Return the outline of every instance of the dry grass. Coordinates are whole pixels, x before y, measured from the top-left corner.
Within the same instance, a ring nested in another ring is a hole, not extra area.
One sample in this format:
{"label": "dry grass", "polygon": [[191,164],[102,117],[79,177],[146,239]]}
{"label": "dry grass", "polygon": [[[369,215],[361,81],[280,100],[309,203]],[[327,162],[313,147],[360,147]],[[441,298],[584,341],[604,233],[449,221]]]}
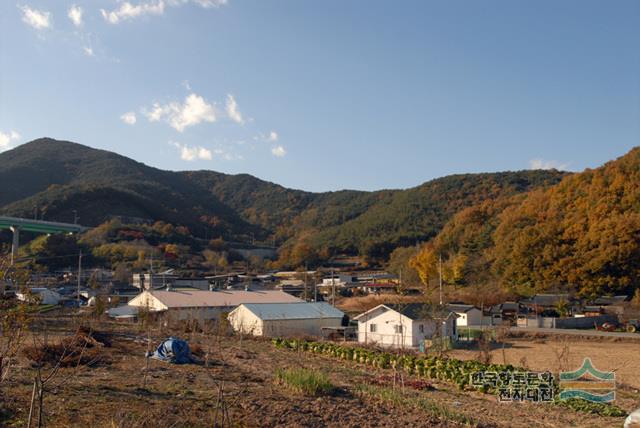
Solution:
{"label": "dry grass", "polygon": [[48,365],[52,366],[57,365],[61,367],[70,367],[87,365],[91,365],[109,362],[101,348],[111,346],[110,340],[103,334],[97,332],[93,332],[86,328],[79,328],[73,336],[66,337],[54,343],[35,344],[24,348],[23,353],[29,360],[38,365]]}
{"label": "dry grass", "polygon": [[[111,334],[112,347],[100,347],[102,355],[112,362],[108,365],[60,368],[56,389],[45,395],[45,425],[52,427],[86,426],[97,427],[125,427],[213,426],[222,404],[229,413],[226,422],[217,426],[289,426],[336,427],[413,426],[453,427],[464,425],[465,418],[481,421],[483,425],[512,427],[549,426],[620,426],[619,419],[576,413],[556,406],[508,405],[497,403],[494,397],[471,392],[461,392],[450,385],[434,383],[433,389],[422,391],[406,388],[405,394],[410,395],[411,409],[370,394],[358,394],[359,385],[370,385],[378,378],[392,372],[363,366],[354,362],[340,361],[322,356],[279,349],[262,340],[215,335],[193,334],[189,342],[192,349],[206,351],[208,364],[174,365],[151,360],[146,371],[146,334],[140,337],[137,326],[102,324],[94,327]],[[22,357],[2,390],[5,398],[0,407],[0,426],[25,426],[31,395],[34,370],[29,360]],[[277,360],[277,366],[285,370],[303,368],[316,372],[324,373],[328,381],[337,388],[336,393],[319,397],[291,393],[273,382],[274,364]],[[154,345],[167,336],[180,333],[163,329],[159,323],[149,335]],[[49,338],[53,344],[75,331],[60,323],[59,330]],[[142,385],[143,370],[148,378]],[[452,413],[441,412],[437,409],[449,409]],[[224,389],[224,400],[219,399]]]}

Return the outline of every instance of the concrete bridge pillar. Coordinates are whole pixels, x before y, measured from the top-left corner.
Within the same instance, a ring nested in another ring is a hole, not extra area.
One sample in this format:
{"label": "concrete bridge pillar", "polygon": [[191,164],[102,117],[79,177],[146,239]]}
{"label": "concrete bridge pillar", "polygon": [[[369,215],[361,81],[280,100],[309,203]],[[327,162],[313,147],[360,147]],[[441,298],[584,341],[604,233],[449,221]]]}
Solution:
{"label": "concrete bridge pillar", "polygon": [[17,226],[11,226],[10,229],[12,231],[13,235],[12,247],[11,252],[11,265],[15,264],[14,263],[15,258],[17,255],[18,250],[19,246],[19,234],[20,228]]}

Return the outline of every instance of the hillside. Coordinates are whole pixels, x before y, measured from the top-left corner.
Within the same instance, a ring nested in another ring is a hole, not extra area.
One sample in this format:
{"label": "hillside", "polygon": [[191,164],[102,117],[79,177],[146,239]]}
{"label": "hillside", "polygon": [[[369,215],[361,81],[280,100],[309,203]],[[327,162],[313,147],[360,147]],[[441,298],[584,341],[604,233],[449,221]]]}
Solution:
{"label": "hillside", "polygon": [[436,254],[443,254],[448,282],[461,284],[496,283],[521,294],[560,289],[574,291],[582,295],[593,295],[601,293],[632,293],[640,284],[640,162],[640,148],[635,148],[625,155],[599,168],[565,177],[558,185],[545,189],[537,189],[525,194],[485,202],[457,213],[443,228],[437,237],[426,245],[415,261],[425,277],[434,276]]}
{"label": "hillside", "polygon": [[115,216],[134,217],[161,221],[188,227],[191,234],[198,237],[222,237],[226,240],[257,240],[291,248],[301,242],[317,250],[324,249],[325,255],[343,252],[367,254],[374,257],[384,257],[394,246],[410,244],[433,237],[453,214],[464,208],[489,199],[509,196],[557,183],[566,174],[558,171],[529,171],[458,175],[437,179],[408,190],[385,190],[372,192],[350,191],[315,193],[289,189],[245,174],[228,175],[211,171],[172,172],[159,170],[116,154],[69,142],[43,138],[0,154],[0,182],[14,184],[4,187],[0,193],[0,213],[7,215],[32,217],[37,206],[40,218],[62,221],[72,221],[76,209],[81,223],[96,226]]}
{"label": "hillside", "polygon": [[34,141],[7,152],[0,154],[0,182],[14,184],[3,188],[0,197],[1,212],[7,215],[33,217],[36,206],[39,218],[71,222],[74,217],[73,210],[77,210],[81,223],[94,227],[114,216],[123,216],[165,221],[189,227],[194,235],[204,235],[204,224],[201,216],[214,216],[220,219],[219,233],[227,235],[260,232],[258,228],[240,219],[236,213],[211,195],[180,174],[153,168],[114,153],[90,148],[79,144],[45,138]]}

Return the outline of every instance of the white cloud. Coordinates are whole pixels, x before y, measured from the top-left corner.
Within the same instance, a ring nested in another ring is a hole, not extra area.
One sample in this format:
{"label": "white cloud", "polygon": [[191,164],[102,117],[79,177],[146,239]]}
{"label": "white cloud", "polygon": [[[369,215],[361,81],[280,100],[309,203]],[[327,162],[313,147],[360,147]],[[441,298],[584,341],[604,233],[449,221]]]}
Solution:
{"label": "white cloud", "polygon": [[165,4],[163,0],[159,0],[155,2],[142,3],[135,5],[127,1],[120,4],[120,7],[110,12],[103,9],[100,9],[101,14],[106,21],[112,24],[116,24],[124,20],[134,19],[135,18],[146,15],[162,15],[165,10]]}
{"label": "white cloud", "polygon": [[536,158],[529,161],[530,169],[539,169],[548,170],[550,169],[565,170],[569,167],[569,163],[563,163],[559,161],[555,160],[545,160],[540,158]]}
{"label": "white cloud", "polygon": [[69,8],[68,12],[68,16],[69,18],[76,27],[81,27],[83,24],[83,9],[79,6],[73,5]]}
{"label": "white cloud", "polygon": [[285,149],[282,145],[280,145],[273,147],[271,150],[272,155],[278,157],[284,157],[286,154],[287,153]]}
{"label": "white cloud", "polygon": [[183,132],[185,128],[204,122],[216,122],[216,114],[214,106],[206,101],[204,98],[194,93],[192,93],[185,98],[184,103],[172,102],[161,106],[158,102],[154,104],[151,111],[143,112],[150,122],[154,122],[164,120],[172,127],[179,132]]}
{"label": "white cloud", "polygon": [[169,143],[179,149],[181,159],[185,161],[206,160],[212,160],[212,152],[204,147],[198,146],[189,146],[181,144],[177,142],[171,142]]}
{"label": "white cloud", "polygon": [[227,4],[229,0],[157,0],[134,4],[127,1],[120,3],[120,7],[111,11],[100,9],[102,15],[105,20],[112,24],[117,24],[124,20],[128,20],[147,15],[160,15],[164,14],[166,6],[175,7],[181,6],[189,3],[193,3],[204,8],[216,8]]}
{"label": "white cloud", "polygon": [[124,123],[129,125],[133,125],[136,123],[137,119],[135,112],[131,111],[123,114],[120,118]]}
{"label": "white cloud", "polygon": [[88,56],[94,56],[94,52],[92,48],[87,46],[84,46],[83,49],[84,53]]}
{"label": "white cloud", "polygon": [[244,120],[241,113],[238,108],[238,105],[233,95],[229,94],[228,93],[226,103],[226,112],[228,117],[235,122],[240,124],[244,124]]}
{"label": "white cloud", "polygon": [[51,20],[51,15],[49,12],[30,8],[31,7],[24,5],[26,6],[17,6],[22,10],[23,14],[22,20],[27,24],[32,27],[38,30],[48,29],[52,27]]}
{"label": "white cloud", "polygon": [[204,8],[216,8],[228,4],[228,0],[167,0],[171,6],[178,6],[189,3],[194,3]]}
{"label": "white cloud", "polygon": [[275,131],[271,131],[268,136],[267,139],[269,142],[274,142],[278,141],[279,137],[278,133]]}
{"label": "white cloud", "polygon": [[12,143],[20,139],[21,138],[20,134],[13,130],[7,133],[0,132],[0,152],[7,150],[12,148]]}

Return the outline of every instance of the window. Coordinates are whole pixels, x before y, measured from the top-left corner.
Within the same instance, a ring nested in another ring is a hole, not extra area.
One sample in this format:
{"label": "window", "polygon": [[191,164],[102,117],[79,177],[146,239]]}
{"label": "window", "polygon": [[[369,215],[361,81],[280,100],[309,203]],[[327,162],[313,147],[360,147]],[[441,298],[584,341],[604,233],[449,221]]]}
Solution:
{"label": "window", "polygon": [[377,325],[375,324],[370,324],[369,327],[369,329],[371,333],[375,333],[377,330]]}
{"label": "window", "polygon": [[403,330],[403,326],[401,325],[395,325],[394,328],[396,334],[402,334]]}
{"label": "window", "polygon": [[424,333],[424,326],[425,325],[421,324],[419,326],[419,331],[420,333]]}

